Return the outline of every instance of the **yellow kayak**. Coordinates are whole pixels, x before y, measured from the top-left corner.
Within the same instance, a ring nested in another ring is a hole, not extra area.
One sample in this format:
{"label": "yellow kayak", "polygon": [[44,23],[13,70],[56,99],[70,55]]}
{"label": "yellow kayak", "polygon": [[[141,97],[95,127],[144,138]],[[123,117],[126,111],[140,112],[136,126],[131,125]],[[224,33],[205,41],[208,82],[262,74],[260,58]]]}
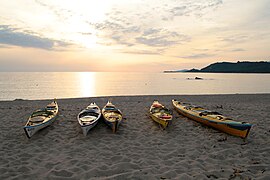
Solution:
{"label": "yellow kayak", "polygon": [[157,101],[154,101],[150,108],[149,112],[150,116],[152,119],[154,121],[160,124],[164,129],[171,123],[172,119],[172,114],[170,110],[165,107]]}
{"label": "yellow kayak", "polygon": [[205,109],[201,107],[195,106],[188,103],[184,103],[176,100],[172,100],[172,103],[175,109],[181,114],[189,118],[201,123],[219,130],[229,134],[243,138],[246,138],[248,135],[252,125],[248,123],[244,122],[239,122],[232,120],[232,119],[222,115],[219,113],[210,111]]}
{"label": "yellow kayak", "polygon": [[123,117],[123,116],[122,112],[113,105],[112,102],[108,101],[108,102],[104,107],[102,110],[102,112],[103,118],[106,124],[112,129],[113,133],[116,133],[117,130],[122,121]]}

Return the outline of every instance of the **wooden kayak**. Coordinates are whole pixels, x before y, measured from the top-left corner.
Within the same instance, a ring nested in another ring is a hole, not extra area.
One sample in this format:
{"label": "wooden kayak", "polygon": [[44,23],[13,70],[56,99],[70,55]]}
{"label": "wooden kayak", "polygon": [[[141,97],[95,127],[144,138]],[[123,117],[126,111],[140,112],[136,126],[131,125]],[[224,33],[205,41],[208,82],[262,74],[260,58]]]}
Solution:
{"label": "wooden kayak", "polygon": [[81,128],[84,135],[86,136],[89,130],[93,128],[98,122],[101,116],[101,111],[99,107],[97,106],[95,102],[93,103],[92,103],[79,113],[77,117],[78,122]]}
{"label": "wooden kayak", "polygon": [[118,129],[118,128],[122,121],[123,117],[123,116],[122,112],[118,109],[109,101],[108,102],[104,107],[102,110],[102,113],[104,121],[113,131],[115,133]]}
{"label": "wooden kayak", "polygon": [[235,121],[232,119],[222,115],[220,113],[207,110],[201,107],[192,105],[188,103],[181,102],[176,100],[172,100],[172,103],[177,112],[189,118],[206,125],[214,128],[231,135],[237,136],[242,138],[246,138],[248,135],[252,125],[248,123],[244,122],[239,122]]}
{"label": "wooden kayak", "polygon": [[172,120],[172,112],[157,101],[155,100],[151,106],[149,112],[151,119],[161,125],[164,130],[171,122]]}
{"label": "wooden kayak", "polygon": [[28,138],[32,137],[36,132],[48,126],[53,123],[56,118],[58,114],[58,105],[56,101],[54,99],[54,101],[47,105],[46,108],[37,110],[32,113],[27,122],[25,126],[24,125],[24,130]]}

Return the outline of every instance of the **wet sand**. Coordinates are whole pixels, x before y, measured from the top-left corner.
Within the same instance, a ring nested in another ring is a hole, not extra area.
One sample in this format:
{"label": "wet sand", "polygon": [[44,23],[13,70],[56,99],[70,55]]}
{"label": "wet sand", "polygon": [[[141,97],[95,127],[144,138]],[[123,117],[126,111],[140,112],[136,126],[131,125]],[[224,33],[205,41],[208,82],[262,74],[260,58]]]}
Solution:
{"label": "wet sand", "polygon": [[[216,95],[136,96],[79,98],[73,99],[59,99],[58,102],[60,111],[59,116],[52,125],[39,132],[29,140],[24,133],[23,127],[32,111],[46,106],[52,100],[32,100],[0,101],[1,128],[0,133],[0,179],[132,179],[217,179],[270,179],[270,94],[244,95]],[[183,117],[173,110],[174,119],[172,125],[163,131],[155,122],[150,119],[147,113],[151,103],[156,99],[172,110],[171,99],[178,99],[205,107],[207,109],[216,111],[240,121],[244,121],[254,124],[246,140],[223,133]],[[90,131],[86,137],[82,133],[76,119],[77,114],[91,102],[95,101],[102,109],[109,98],[124,113],[124,119],[117,133],[113,134],[110,128],[100,121],[96,127]]]}

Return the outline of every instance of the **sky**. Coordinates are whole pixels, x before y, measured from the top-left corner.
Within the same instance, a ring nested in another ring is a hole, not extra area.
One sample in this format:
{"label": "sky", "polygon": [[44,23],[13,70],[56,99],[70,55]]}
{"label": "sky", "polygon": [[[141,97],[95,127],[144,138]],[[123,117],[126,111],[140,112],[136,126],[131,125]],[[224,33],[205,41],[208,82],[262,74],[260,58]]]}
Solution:
{"label": "sky", "polygon": [[233,62],[247,60],[252,61],[269,60],[270,50],[270,0],[156,0],[102,0],[98,1],[84,0],[1,0],[0,5],[0,71],[124,71],[155,72],[167,70],[202,68],[212,63],[224,61]]}

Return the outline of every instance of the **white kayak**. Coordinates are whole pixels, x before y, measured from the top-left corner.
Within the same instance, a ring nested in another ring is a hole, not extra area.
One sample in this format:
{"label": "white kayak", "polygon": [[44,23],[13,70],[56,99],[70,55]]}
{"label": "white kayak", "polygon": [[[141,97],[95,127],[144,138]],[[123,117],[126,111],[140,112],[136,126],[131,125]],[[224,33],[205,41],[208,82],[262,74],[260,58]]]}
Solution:
{"label": "white kayak", "polygon": [[84,135],[86,136],[89,130],[93,128],[98,122],[101,116],[101,112],[100,108],[95,104],[97,103],[91,103],[90,105],[79,113],[77,117],[78,122],[82,130]]}

